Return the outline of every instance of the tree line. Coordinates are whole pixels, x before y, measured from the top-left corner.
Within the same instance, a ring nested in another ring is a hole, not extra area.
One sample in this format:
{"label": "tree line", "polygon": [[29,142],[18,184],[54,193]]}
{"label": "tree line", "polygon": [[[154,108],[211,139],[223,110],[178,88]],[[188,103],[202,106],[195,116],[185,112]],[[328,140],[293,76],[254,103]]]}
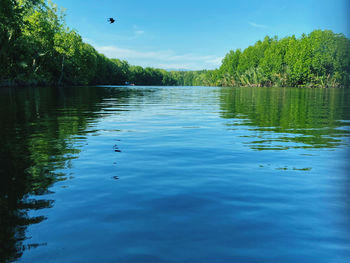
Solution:
{"label": "tree line", "polygon": [[102,84],[121,85],[127,82],[138,85],[221,86],[286,86],[309,87],[347,87],[350,83],[350,40],[342,34],[337,34],[327,30],[316,30],[307,35],[303,34],[299,39],[293,36],[280,39],[268,36],[245,49],[231,50],[224,58],[220,67],[214,70],[188,71],[169,71],[147,67],[134,66],[123,60],[116,59],[110,59],[96,51],[91,45],[84,43],[81,36],[75,31],[66,26],[64,18],[64,11],[52,2],[44,0],[0,0],[0,84],[5,85],[9,84],[58,85],[85,85]]}
{"label": "tree line", "polygon": [[343,34],[336,34],[329,30],[315,30],[308,35],[304,34],[299,38],[293,36],[280,39],[276,36],[272,38],[266,36],[263,41],[258,41],[252,46],[250,46],[242,51],[242,49],[232,50],[225,56],[219,69],[208,71],[205,74],[201,73],[196,75],[196,79],[202,79],[204,85],[227,86],[255,86],[260,87],[264,86],[268,87],[272,86],[293,87],[348,87],[350,83],[350,39],[346,38]]}
{"label": "tree line", "polygon": [[64,11],[52,2],[43,0],[1,0],[0,11],[0,79],[4,84],[9,83],[41,85],[54,84],[77,85],[100,84],[110,84],[119,85],[128,82],[140,85],[176,85],[175,73],[171,73],[165,70],[130,65],[127,61],[116,59],[110,59],[99,53],[90,45],[83,42],[82,37],[75,31],[66,26],[64,18]]}

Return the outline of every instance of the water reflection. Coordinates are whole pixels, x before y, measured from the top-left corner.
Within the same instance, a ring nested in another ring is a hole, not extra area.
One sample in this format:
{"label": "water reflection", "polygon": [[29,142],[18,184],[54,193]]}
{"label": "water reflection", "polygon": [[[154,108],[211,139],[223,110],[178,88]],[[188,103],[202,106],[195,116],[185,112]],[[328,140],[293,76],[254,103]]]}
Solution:
{"label": "water reflection", "polygon": [[343,140],[350,136],[349,122],[350,118],[350,93],[348,89],[308,89],[286,88],[225,88],[220,90],[221,114],[222,118],[233,119],[226,124],[230,129],[236,129],[240,126],[244,126],[247,130],[251,131],[249,135],[245,134],[240,137],[247,138],[246,144],[252,149],[257,150],[283,150],[303,148],[332,148],[349,143],[349,140]]}
{"label": "water reflection", "polygon": [[[56,171],[60,169],[69,168],[73,159],[78,157],[87,133],[95,131],[89,129],[99,117],[109,114],[108,108],[129,104],[128,100],[133,97],[143,96],[151,91],[141,91],[102,87],[100,88],[21,88],[0,89],[0,121],[1,125],[0,134],[0,223],[1,227],[0,234],[0,262],[12,261],[20,257],[25,249],[33,248],[44,244],[33,244],[23,245],[23,241],[28,238],[25,233],[27,226],[41,222],[45,220],[45,216],[29,217],[28,211],[53,207],[54,201],[48,199],[50,192],[49,188],[56,182],[68,179],[66,175]],[[113,149],[120,152],[116,144]],[[117,110],[113,108],[113,113],[116,114]]]}
{"label": "water reflection", "polygon": [[[66,251],[57,261],[71,261],[80,256],[77,251],[86,251],[89,256],[98,251],[102,261],[147,261],[147,255],[138,255],[136,251],[146,251],[160,258],[180,254],[183,248],[194,259],[203,252],[206,261],[215,261],[219,252],[227,256],[225,262],[236,261],[237,255],[231,255],[232,247],[243,248],[257,258],[261,257],[261,252],[275,252],[275,246],[279,246],[280,258],[289,254],[291,245],[298,246],[297,251],[308,249],[306,254],[314,260],[312,249],[303,247],[306,237],[315,239],[317,231],[302,232],[309,227],[323,231],[324,237],[339,241],[337,249],[347,241],[346,234],[331,232],[345,229],[334,224],[333,219],[344,226],[349,226],[341,213],[350,209],[344,209],[342,196],[336,201],[340,192],[337,184],[344,185],[342,176],[328,181],[327,173],[337,165],[318,168],[320,161],[313,156],[323,149],[328,151],[323,160],[331,156],[329,150],[336,150],[349,143],[349,90],[262,88],[137,88],[82,87],[62,89],[45,88],[39,89],[0,89],[0,144],[0,194],[1,216],[0,244],[5,244],[0,252],[0,261],[13,261],[21,257],[24,250],[54,243],[45,253],[37,252],[36,257],[45,262],[43,254],[52,252],[64,243]],[[45,230],[55,228],[48,234],[52,239],[29,243],[25,232],[28,226],[46,220],[43,209],[54,207]],[[50,195],[55,182],[66,180],[71,166],[81,174],[70,182],[67,192]],[[60,194],[67,199],[60,206],[52,200]],[[290,172],[308,176],[273,176]],[[211,247],[197,254],[196,247]],[[301,236],[292,236],[297,225]],[[283,242],[278,238],[292,230]],[[58,228],[65,236],[55,236]],[[259,246],[266,243],[264,250],[255,250]],[[31,216],[33,210],[40,210],[35,217]],[[337,172],[344,170],[341,161]],[[172,253],[158,254],[163,249]],[[84,147],[91,151],[84,156]],[[329,219],[323,215],[337,215]],[[187,261],[181,257],[173,261]],[[326,255],[335,255],[328,249]],[[316,243],[309,242],[311,248]],[[242,256],[237,261],[247,259]]]}

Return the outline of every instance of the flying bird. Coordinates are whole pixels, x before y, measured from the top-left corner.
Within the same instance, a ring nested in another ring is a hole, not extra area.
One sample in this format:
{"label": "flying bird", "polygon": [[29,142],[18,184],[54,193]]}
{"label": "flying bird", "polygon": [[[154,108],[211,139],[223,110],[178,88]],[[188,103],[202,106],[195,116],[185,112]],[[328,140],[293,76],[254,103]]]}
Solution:
{"label": "flying bird", "polygon": [[108,19],[108,20],[110,23],[111,24],[115,22],[115,19],[111,18]]}

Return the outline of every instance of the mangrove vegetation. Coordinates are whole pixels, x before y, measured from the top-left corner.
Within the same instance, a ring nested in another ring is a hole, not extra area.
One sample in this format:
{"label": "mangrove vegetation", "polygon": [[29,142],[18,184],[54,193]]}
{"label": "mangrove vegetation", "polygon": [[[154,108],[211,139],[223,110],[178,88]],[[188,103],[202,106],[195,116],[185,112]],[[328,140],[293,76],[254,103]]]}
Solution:
{"label": "mangrove vegetation", "polygon": [[231,50],[224,58],[220,67],[214,70],[190,71],[169,71],[147,67],[134,66],[123,60],[117,58],[111,59],[97,52],[94,47],[84,42],[79,34],[65,25],[64,10],[50,1],[40,0],[2,0],[0,6],[0,86],[29,84],[34,85],[91,85],[100,84],[121,85],[127,83],[133,83],[137,85],[179,85],[198,86],[202,85],[213,86],[259,86],[322,87],[348,87],[350,82],[350,40],[342,34],[338,34],[328,30],[316,30],[308,34],[304,34],[300,37],[292,36],[281,38],[268,36],[245,49]]}

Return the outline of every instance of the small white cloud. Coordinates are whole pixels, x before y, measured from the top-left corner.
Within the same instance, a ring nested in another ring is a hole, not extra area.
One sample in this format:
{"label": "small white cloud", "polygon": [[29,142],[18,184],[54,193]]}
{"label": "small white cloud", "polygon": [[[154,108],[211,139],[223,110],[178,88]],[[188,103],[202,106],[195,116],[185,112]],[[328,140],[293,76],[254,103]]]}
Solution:
{"label": "small white cloud", "polygon": [[267,28],[267,26],[262,24],[258,24],[253,22],[249,22],[250,25],[256,28]]}
{"label": "small white cloud", "polygon": [[133,28],[133,35],[134,33],[133,37],[136,38],[146,33],[145,32],[145,31],[139,28],[138,26],[134,25]]}
{"label": "small white cloud", "polygon": [[134,32],[136,36],[137,36],[141,35],[145,33],[143,30],[137,30],[135,31]]}
{"label": "small white cloud", "polygon": [[208,62],[215,64],[219,66],[220,66],[224,57],[219,57],[215,58],[208,60]]}
{"label": "small white cloud", "polygon": [[143,59],[159,58],[163,59],[171,56],[171,52],[169,51],[160,51],[152,52],[154,51],[141,52],[136,50],[120,48],[116,46],[99,46],[101,47],[96,47],[97,50],[102,53],[111,58],[130,59],[138,58]]}
{"label": "small white cloud", "polygon": [[159,68],[169,70],[169,69],[172,70],[174,69],[179,70],[189,70],[194,69],[190,66],[192,65],[187,64],[183,64],[179,63],[181,64],[164,63],[159,63],[161,64],[157,64],[157,68]]}
{"label": "small white cloud", "polygon": [[222,61],[222,57],[212,56],[204,56],[193,54],[187,54],[177,55],[174,51],[170,50],[160,51],[141,51],[130,49],[121,48],[116,46],[95,46],[96,50],[110,58],[117,58],[123,60],[127,60],[129,63],[146,67],[147,66],[161,68],[187,69],[191,69],[195,70],[200,69],[213,69],[219,67]]}

